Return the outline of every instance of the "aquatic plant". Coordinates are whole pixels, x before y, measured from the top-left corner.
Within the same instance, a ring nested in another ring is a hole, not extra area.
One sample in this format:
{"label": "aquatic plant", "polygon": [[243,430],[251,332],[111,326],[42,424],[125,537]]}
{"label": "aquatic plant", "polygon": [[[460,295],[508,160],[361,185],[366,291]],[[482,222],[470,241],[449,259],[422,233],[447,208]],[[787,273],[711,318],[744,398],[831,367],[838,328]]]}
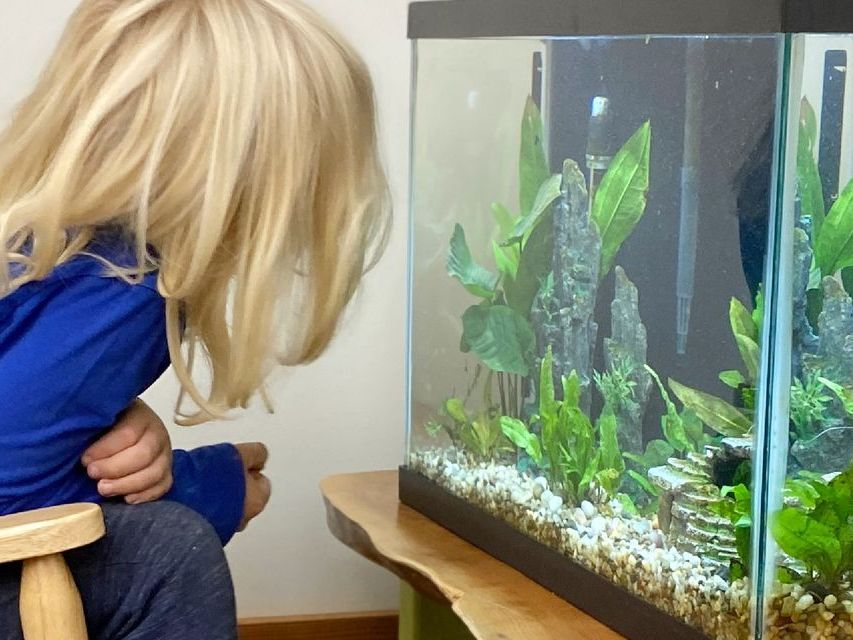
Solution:
{"label": "aquatic plant", "polygon": [[468,451],[481,460],[491,460],[503,450],[509,450],[509,444],[503,435],[500,423],[501,417],[493,410],[485,410],[475,415],[469,414],[463,401],[458,398],[451,398],[444,403],[441,419],[433,419],[426,424],[426,429],[429,434],[435,437],[442,432],[446,433],[455,447]]}
{"label": "aquatic plant", "polygon": [[795,378],[790,397],[790,416],[794,429],[794,437],[804,440],[811,438],[820,433],[822,424],[827,418],[826,411],[829,404],[833,401],[833,397],[828,393],[829,389],[817,372],[807,373],[804,380]]}
{"label": "aquatic plant", "polygon": [[501,425],[504,435],[517,446],[528,454],[536,465],[546,474],[551,484],[570,503],[576,505],[585,499],[600,501],[605,498],[615,498],[630,508],[634,506],[628,497],[619,493],[625,466],[618,443],[616,418],[612,411],[604,410],[595,427],[580,406],[580,384],[578,376],[574,373],[562,380],[563,399],[557,399],[553,382],[553,354],[549,348],[543,359],[540,372],[540,391],[538,413],[530,419],[531,426],[520,420],[508,417],[501,418]]}
{"label": "aquatic plant", "polygon": [[853,570],[853,465],[827,483],[816,479],[810,480],[810,486],[817,496],[809,505],[787,506],[777,513],[771,524],[772,533],[779,547],[801,566],[790,570],[796,573],[798,568],[802,573],[798,577],[803,583],[832,592]]}
{"label": "aquatic plant", "polygon": [[594,380],[599,391],[604,399],[605,405],[612,412],[623,409],[631,409],[638,405],[634,397],[637,386],[637,381],[631,379],[631,374],[636,366],[627,359],[618,359],[610,370],[602,373],[594,372]]}

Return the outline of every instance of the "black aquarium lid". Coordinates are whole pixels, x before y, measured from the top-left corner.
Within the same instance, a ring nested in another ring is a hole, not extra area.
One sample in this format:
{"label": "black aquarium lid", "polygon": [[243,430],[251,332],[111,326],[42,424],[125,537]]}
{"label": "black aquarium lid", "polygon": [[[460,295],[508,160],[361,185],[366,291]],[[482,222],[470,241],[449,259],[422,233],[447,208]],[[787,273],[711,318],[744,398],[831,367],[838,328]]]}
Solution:
{"label": "black aquarium lid", "polygon": [[735,34],[801,33],[853,33],[853,0],[432,0],[411,3],[409,13],[409,38],[543,37],[548,36]]}

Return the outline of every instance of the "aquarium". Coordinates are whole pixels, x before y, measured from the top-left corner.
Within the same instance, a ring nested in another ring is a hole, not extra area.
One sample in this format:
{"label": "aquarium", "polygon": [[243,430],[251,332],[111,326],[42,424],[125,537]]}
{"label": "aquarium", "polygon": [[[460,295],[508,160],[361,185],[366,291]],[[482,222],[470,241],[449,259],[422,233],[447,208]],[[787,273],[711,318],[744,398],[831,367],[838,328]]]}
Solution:
{"label": "aquarium", "polygon": [[414,47],[408,456],[401,470],[401,499],[633,639],[853,639],[853,201],[853,94],[846,69],[853,52],[853,5],[835,0],[767,1],[455,0],[412,4],[409,25]]}

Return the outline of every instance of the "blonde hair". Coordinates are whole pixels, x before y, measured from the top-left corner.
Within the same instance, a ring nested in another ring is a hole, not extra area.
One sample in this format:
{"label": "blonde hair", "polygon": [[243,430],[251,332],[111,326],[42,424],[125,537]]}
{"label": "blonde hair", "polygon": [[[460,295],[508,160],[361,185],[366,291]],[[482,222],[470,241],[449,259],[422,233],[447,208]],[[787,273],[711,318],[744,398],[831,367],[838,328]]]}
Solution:
{"label": "blonde hair", "polygon": [[[134,280],[159,268],[158,289],[166,301],[169,351],[181,386],[199,408],[182,416],[185,423],[203,422],[245,405],[262,387],[274,354],[283,365],[312,362],[325,350],[364,272],[380,254],[387,236],[385,178],[378,158],[373,85],[363,60],[314,12],[295,0],[84,0],[70,21],[58,47],[32,94],[23,101],[0,141],[0,295],[46,276],[57,266],[82,253],[103,227],[123,228],[136,247],[137,267],[111,265],[116,275]],[[193,378],[193,364],[200,356],[209,362],[210,391],[203,393]]]}

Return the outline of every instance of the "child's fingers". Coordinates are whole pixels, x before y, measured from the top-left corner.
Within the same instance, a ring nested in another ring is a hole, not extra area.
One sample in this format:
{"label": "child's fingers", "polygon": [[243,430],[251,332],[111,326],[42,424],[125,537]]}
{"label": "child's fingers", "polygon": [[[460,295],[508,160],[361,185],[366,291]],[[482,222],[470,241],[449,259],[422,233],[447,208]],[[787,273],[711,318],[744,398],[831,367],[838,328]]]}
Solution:
{"label": "child's fingers", "polygon": [[82,458],[83,465],[87,465],[94,461],[110,457],[138,443],[149,427],[147,419],[142,419],[139,413],[131,408],[122,418],[107,434],[86,450]]}
{"label": "child's fingers", "polygon": [[266,446],[258,442],[253,443],[243,443],[235,445],[240,455],[246,470],[250,472],[255,471],[262,471],[265,467],[268,457],[268,450]]}
{"label": "child's fingers", "polygon": [[159,431],[147,430],[136,443],[106,458],[91,462],[87,467],[87,472],[92,479],[119,479],[141,471],[160,461],[161,467],[165,463],[171,464],[171,449],[168,441],[160,437]]}
{"label": "child's fingers", "polygon": [[136,473],[114,480],[101,480],[98,484],[98,490],[101,495],[106,498],[121,496],[132,496],[148,492],[162,491],[161,495],[165,493],[171,488],[173,479],[170,468],[165,468],[159,462]]}
{"label": "child's fingers", "polygon": [[168,482],[164,481],[145,491],[138,493],[129,495],[125,497],[125,502],[132,505],[143,504],[156,501],[163,497],[171,488],[172,484],[171,479]]}

